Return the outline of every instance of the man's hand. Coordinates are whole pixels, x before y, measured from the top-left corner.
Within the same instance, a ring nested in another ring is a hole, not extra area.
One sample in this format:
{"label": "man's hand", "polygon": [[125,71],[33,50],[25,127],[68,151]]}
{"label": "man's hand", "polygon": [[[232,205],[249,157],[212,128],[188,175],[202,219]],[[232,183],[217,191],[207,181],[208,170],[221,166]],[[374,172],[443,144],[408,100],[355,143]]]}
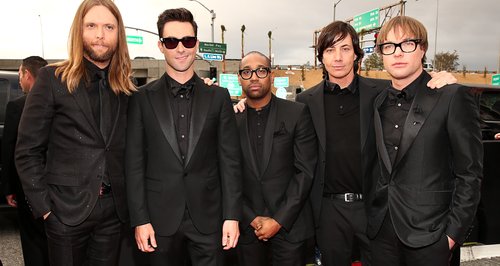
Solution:
{"label": "man's hand", "polygon": [[445,71],[440,71],[442,72],[432,72],[428,73],[430,74],[432,78],[427,84],[428,87],[432,89],[440,88],[444,86],[449,84],[453,84],[457,83],[457,79],[450,73]]}
{"label": "man's hand", "polygon": [[155,237],[155,233],[151,224],[152,223],[149,223],[135,227],[135,237],[138,248],[140,250],[143,252],[153,252],[157,246],[157,245]]}
{"label": "man's hand", "polygon": [[233,109],[235,113],[242,112],[245,110],[245,106],[246,98],[244,98],[240,100],[237,104],[233,106]]}
{"label": "man's hand", "polygon": [[275,235],[281,229],[281,225],[275,220],[272,218],[267,217],[262,219],[260,229],[256,230],[255,233],[259,240],[267,241],[267,240]]}
{"label": "man's hand", "polygon": [[218,85],[218,83],[216,82],[213,81],[215,80],[208,78],[203,78],[204,83],[209,86],[214,85]]}
{"label": "man's hand", "polygon": [[455,245],[456,244],[454,240],[448,236],[447,237],[449,246],[449,250],[453,250],[452,249]]}
{"label": "man's hand", "polygon": [[46,220],[51,213],[51,211],[47,212],[47,213],[43,215],[43,219]]}
{"label": "man's hand", "polygon": [[495,134],[494,138],[497,140],[500,139],[500,133],[496,133],[498,134]]}
{"label": "man's hand", "polygon": [[12,207],[17,207],[16,195],[14,194],[9,194],[11,195],[7,195],[6,198],[7,204]]}
{"label": "man's hand", "polygon": [[238,225],[238,221],[234,220],[225,220],[223,224],[222,233],[222,245],[224,250],[228,250],[236,247],[240,234]]}
{"label": "man's hand", "polygon": [[253,221],[252,221],[250,225],[256,230],[259,230],[262,226],[262,220],[269,217],[256,216],[258,217],[255,217]]}

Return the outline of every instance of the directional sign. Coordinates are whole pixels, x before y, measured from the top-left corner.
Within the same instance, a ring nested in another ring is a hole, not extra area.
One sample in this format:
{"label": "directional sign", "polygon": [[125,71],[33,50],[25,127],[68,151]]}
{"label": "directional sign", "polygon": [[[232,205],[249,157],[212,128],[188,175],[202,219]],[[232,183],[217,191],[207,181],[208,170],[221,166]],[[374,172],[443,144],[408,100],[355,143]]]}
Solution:
{"label": "directional sign", "polygon": [[199,45],[199,52],[202,53],[207,53],[222,54],[226,54],[227,46],[226,44],[222,43],[201,42],[200,42]]}
{"label": "directional sign", "polygon": [[127,43],[134,44],[143,44],[143,37],[141,36],[137,36],[127,35],[126,38]]}
{"label": "directional sign", "polygon": [[379,10],[378,8],[362,14],[354,17],[353,22],[353,26],[356,31],[359,32],[362,30],[369,30],[374,28],[378,28],[380,26],[379,21]]}
{"label": "directional sign", "polygon": [[221,61],[223,60],[223,56],[220,54],[214,54],[208,53],[204,53],[203,55],[203,59],[207,60],[216,61]]}
{"label": "directional sign", "polygon": [[370,54],[374,52],[374,47],[372,46],[368,47],[363,47],[363,52],[364,50],[365,54]]}
{"label": "directional sign", "polygon": [[500,85],[500,74],[494,74],[496,75],[492,75],[492,85]]}
{"label": "directional sign", "polygon": [[238,81],[238,76],[235,74],[220,74],[219,82],[219,86],[223,87],[228,89],[230,96],[241,96],[242,94],[242,89]]}
{"label": "directional sign", "polygon": [[289,77],[275,77],[274,80],[274,87],[279,88],[285,88],[289,86]]}

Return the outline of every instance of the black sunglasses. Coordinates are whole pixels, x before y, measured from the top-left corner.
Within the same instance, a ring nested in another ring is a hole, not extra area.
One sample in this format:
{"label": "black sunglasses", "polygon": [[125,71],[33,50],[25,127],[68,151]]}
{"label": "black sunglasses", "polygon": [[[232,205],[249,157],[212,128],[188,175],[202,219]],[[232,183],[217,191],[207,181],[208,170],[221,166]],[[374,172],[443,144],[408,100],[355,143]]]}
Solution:
{"label": "black sunglasses", "polygon": [[175,49],[178,45],[179,42],[183,42],[182,43],[185,48],[194,48],[197,42],[197,37],[190,36],[186,36],[181,39],[178,39],[174,37],[160,38],[160,40],[164,45],[167,49]]}

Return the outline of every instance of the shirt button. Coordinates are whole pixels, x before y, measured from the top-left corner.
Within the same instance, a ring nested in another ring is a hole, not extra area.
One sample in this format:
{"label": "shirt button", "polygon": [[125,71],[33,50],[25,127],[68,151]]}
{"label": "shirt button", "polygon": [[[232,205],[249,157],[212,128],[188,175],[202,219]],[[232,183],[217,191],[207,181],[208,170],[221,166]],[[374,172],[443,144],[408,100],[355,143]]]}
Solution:
{"label": "shirt button", "polygon": [[400,107],[401,107],[401,103],[398,103],[397,106]]}
{"label": "shirt button", "polygon": [[185,138],[185,135],[181,135],[181,138]]}
{"label": "shirt button", "polygon": [[180,117],[183,118],[186,116],[183,114],[181,114]]}
{"label": "shirt button", "polygon": [[395,146],[394,149],[397,150],[398,150],[398,146]]}
{"label": "shirt button", "polygon": [[180,95],[180,98],[184,98],[184,96],[182,95]]}
{"label": "shirt button", "polygon": [[399,126],[397,125],[395,125],[395,128],[399,128]]}
{"label": "shirt button", "polygon": [[257,123],[258,126],[260,126],[260,123]]}
{"label": "shirt button", "polygon": [[339,109],[343,109],[343,105],[341,105],[340,104]]}

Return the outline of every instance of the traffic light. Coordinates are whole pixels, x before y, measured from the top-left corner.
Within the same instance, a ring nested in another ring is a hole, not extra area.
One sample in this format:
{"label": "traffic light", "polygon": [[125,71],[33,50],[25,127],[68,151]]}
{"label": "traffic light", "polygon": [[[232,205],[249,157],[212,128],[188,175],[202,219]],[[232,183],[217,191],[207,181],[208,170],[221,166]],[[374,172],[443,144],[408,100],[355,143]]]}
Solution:
{"label": "traffic light", "polygon": [[210,69],[209,78],[213,80],[214,78],[217,79],[217,68],[215,67],[210,67]]}
{"label": "traffic light", "polygon": [[375,44],[376,44],[379,32],[375,32],[374,37],[375,41],[374,39]]}

